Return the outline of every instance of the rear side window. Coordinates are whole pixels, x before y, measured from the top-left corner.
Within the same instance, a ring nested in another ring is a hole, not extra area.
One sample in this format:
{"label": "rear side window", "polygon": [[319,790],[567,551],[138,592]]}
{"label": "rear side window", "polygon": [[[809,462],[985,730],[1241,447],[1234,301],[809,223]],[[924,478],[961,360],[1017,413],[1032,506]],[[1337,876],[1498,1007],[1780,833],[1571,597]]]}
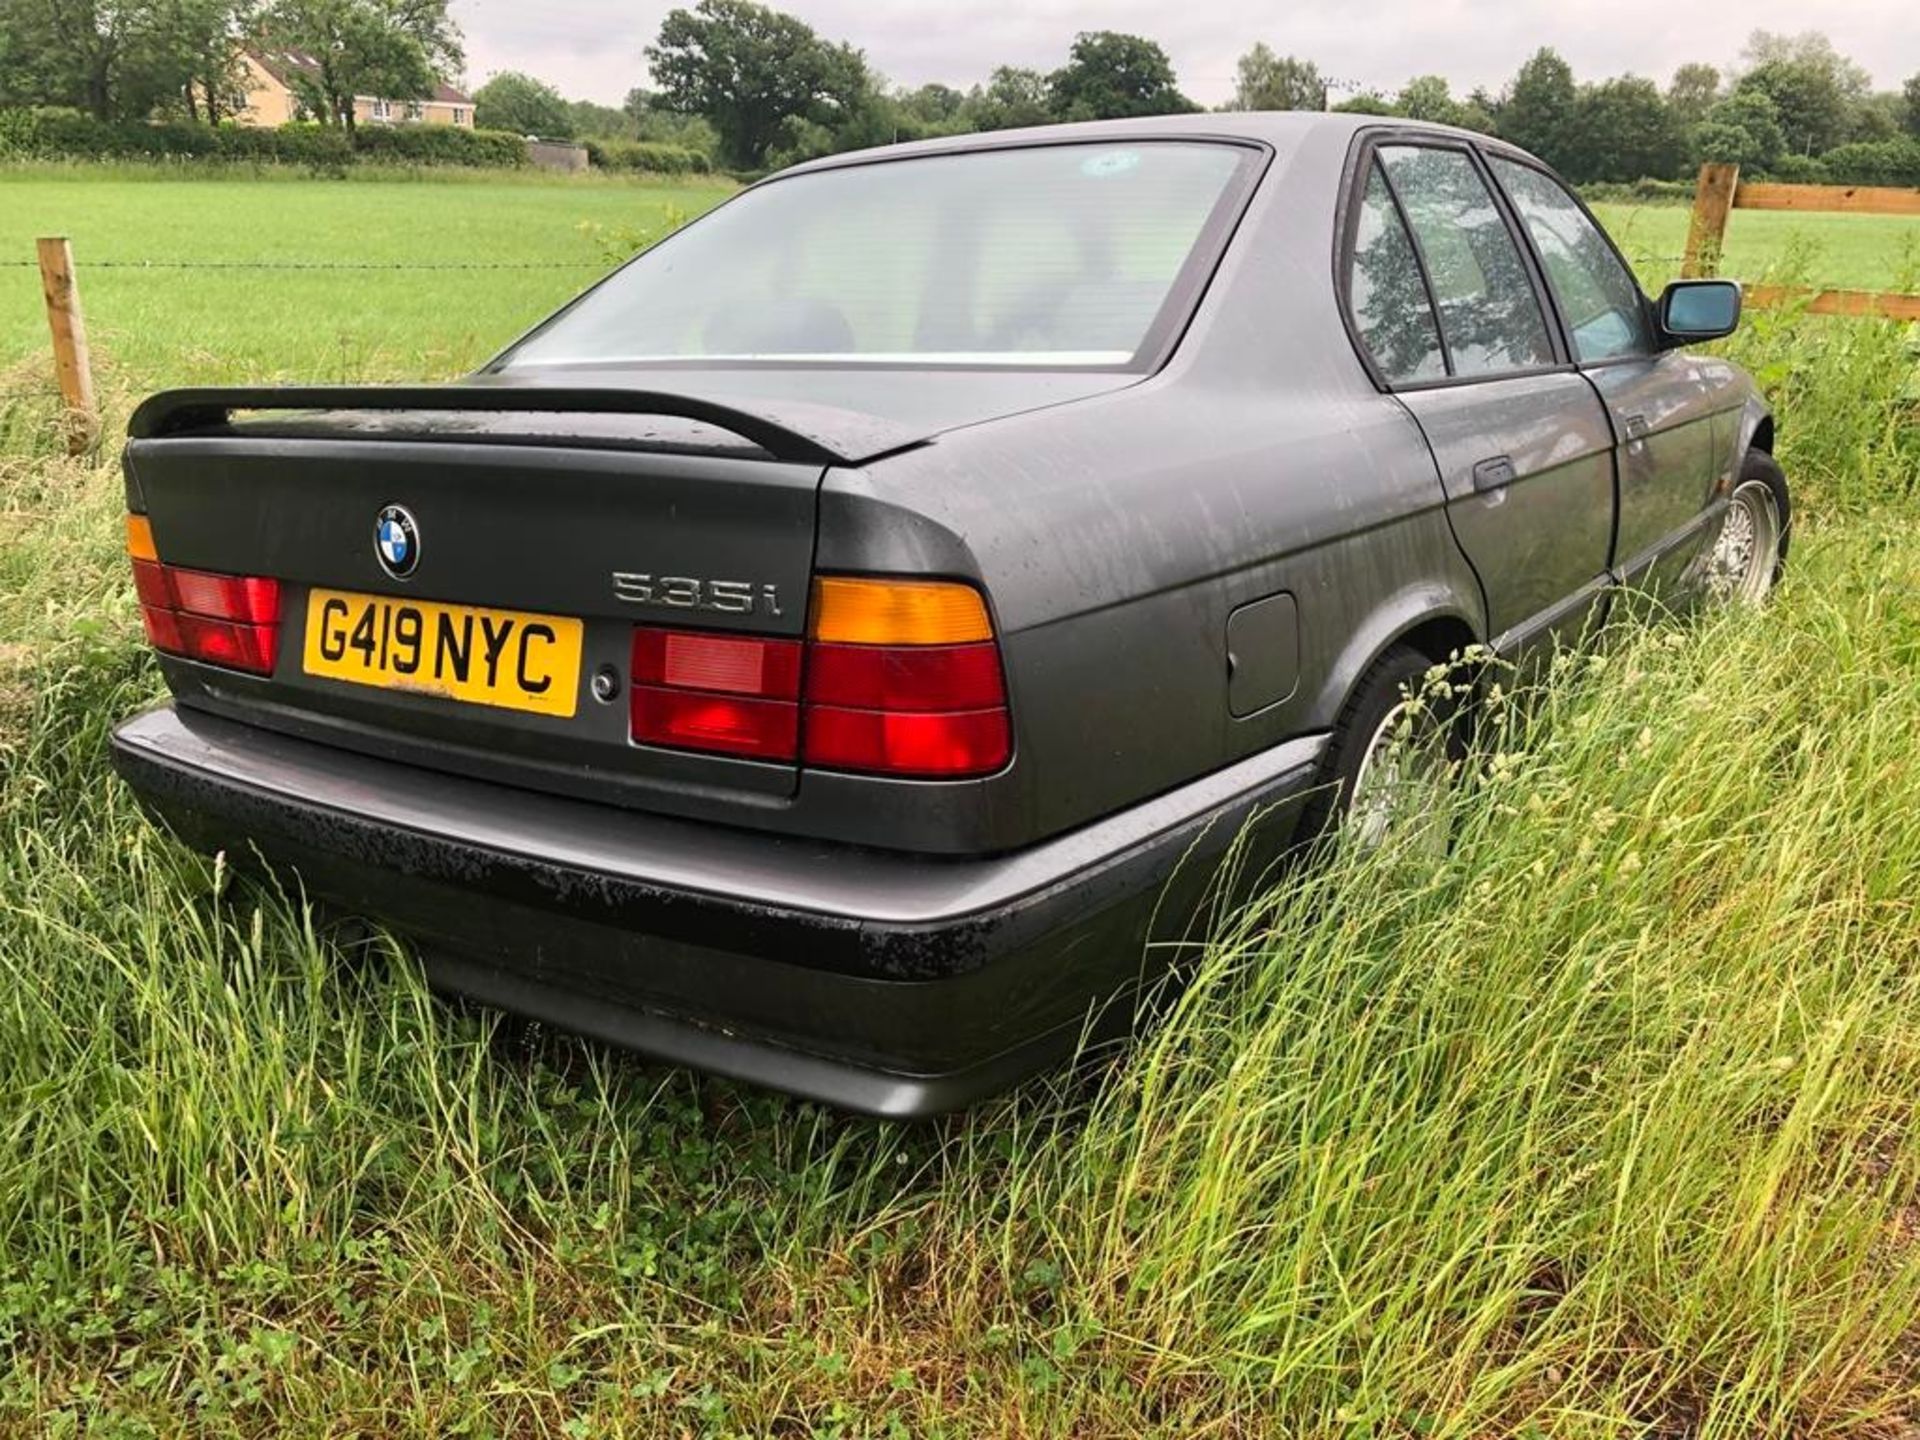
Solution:
{"label": "rear side window", "polygon": [[1652,346],[1641,291],[1597,226],[1559,184],[1532,167],[1495,157],[1489,163],[1521,217],[1547,271],[1549,283],[1571,333],[1577,358],[1587,362],[1652,353]]}
{"label": "rear side window", "polygon": [[1210,143],[1143,142],[1113,145],[1064,144],[882,161],[800,174],[750,190],[636,259],[509,354],[505,367],[592,363],[971,364],[1042,368],[1137,365],[1204,274],[1258,153],[1244,147]]}
{"label": "rear side window", "polygon": [[1446,367],[1428,293],[1411,240],[1376,162],[1372,167],[1356,223],[1349,281],[1351,311],[1362,340],[1382,374],[1391,383],[1403,384],[1445,378]]}
{"label": "rear side window", "polygon": [[1404,210],[1433,289],[1454,376],[1468,378],[1547,367],[1555,363],[1547,325],[1515,241],[1480,175],[1463,151],[1416,146],[1386,146],[1378,154]]}

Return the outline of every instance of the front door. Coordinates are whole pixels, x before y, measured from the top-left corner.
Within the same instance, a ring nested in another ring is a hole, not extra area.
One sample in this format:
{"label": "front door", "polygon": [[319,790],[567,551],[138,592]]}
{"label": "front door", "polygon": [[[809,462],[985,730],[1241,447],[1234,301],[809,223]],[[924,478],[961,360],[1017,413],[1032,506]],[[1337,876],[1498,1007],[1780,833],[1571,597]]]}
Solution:
{"label": "front door", "polygon": [[1619,529],[1614,548],[1613,568],[1625,581],[1666,598],[1705,538],[1717,474],[1713,419],[1719,396],[1707,363],[1681,352],[1658,352],[1645,296],[1613,246],[1577,200],[1549,174],[1517,159],[1494,154],[1488,164],[1520,216],[1538,254],[1580,370],[1606,408],[1614,431],[1619,474]]}

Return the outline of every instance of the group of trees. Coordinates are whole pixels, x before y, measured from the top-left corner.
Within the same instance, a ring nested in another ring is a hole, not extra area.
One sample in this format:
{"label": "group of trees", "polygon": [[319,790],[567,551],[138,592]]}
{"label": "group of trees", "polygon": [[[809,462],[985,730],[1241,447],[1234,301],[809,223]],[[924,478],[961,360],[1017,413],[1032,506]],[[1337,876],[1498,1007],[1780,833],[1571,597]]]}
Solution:
{"label": "group of trees", "polygon": [[656,89],[631,94],[624,113],[644,138],[683,138],[644,132],[670,116],[696,118],[710,127],[722,161],[750,171],[836,150],[950,133],[1119,116],[1171,113],[1198,109],[1177,88],[1172,64],[1160,45],[1142,37],[1105,30],[1078,35],[1063,66],[1049,73],[1006,65],[966,92],[938,83],[897,91],[871,69],[859,49],[823,38],[797,18],[747,0],[700,0],[696,7],[670,11],[646,55]]}
{"label": "group of trees", "polygon": [[[1867,73],[1818,33],[1790,36],[1755,32],[1731,75],[1705,63],[1682,65],[1666,89],[1635,75],[1583,84],[1551,48],[1538,51],[1498,95],[1480,89],[1458,98],[1442,75],[1416,76],[1395,92],[1337,96],[1316,64],[1258,43],[1240,58],[1230,109],[1334,109],[1441,122],[1501,135],[1541,155],[1578,182],[1685,175],[1702,160],[1732,160],[1757,170],[1801,170],[1855,147],[1920,142],[1920,75],[1900,92],[1874,93]],[[633,95],[621,117],[631,126],[676,115],[710,124],[723,162],[750,170],[834,150],[960,131],[1193,110],[1163,49],[1148,38],[1109,31],[1082,33],[1054,72],[1004,66],[966,92],[938,83],[903,91],[888,86],[852,47],[823,38],[798,19],[747,0],[701,0],[691,9],[672,10],[646,55],[658,90]]]}
{"label": "group of trees", "polygon": [[[833,151],[956,132],[1194,110],[1165,51],[1149,38],[1112,31],[1082,32],[1054,71],[1004,66],[966,91],[939,82],[905,90],[890,86],[852,45],[824,38],[798,18],[750,0],[700,0],[690,9],[672,9],[645,55],[654,88],[633,90],[620,108],[566,98],[545,82],[515,71],[495,75],[475,94],[478,125],[547,138],[658,142],[698,151],[740,170],[756,170]],[[1503,136],[1539,154],[1577,182],[1683,176],[1705,159],[1801,178],[1881,178],[1920,182],[1920,74],[1900,92],[1874,92],[1868,73],[1817,33],[1789,36],[1755,31],[1731,75],[1703,62],[1681,65],[1666,88],[1634,75],[1583,84],[1554,50],[1540,49],[1497,95],[1481,90],[1456,97],[1442,75],[1414,76],[1395,93],[1338,94],[1314,62],[1256,44],[1240,58],[1229,109],[1339,109],[1447,123]],[[316,64],[287,74],[315,119],[352,127],[354,95],[417,99],[462,65],[461,39],[444,0],[0,0],[0,106],[70,106],[103,121],[230,118],[240,103],[239,46],[306,52]]]}
{"label": "group of trees", "polygon": [[1844,168],[1852,147],[1920,142],[1920,74],[1908,81],[1903,92],[1874,93],[1866,70],[1837,52],[1824,35],[1782,36],[1759,30],[1750,38],[1737,73],[1727,78],[1708,63],[1681,65],[1664,93],[1650,81],[1628,76],[1594,85],[1577,85],[1567,63],[1549,49],[1529,59],[1490,116],[1497,133],[1537,153],[1576,180],[1619,179],[1680,174],[1702,161],[1734,162],[1755,170],[1793,173],[1830,162]]}
{"label": "group of trees", "polygon": [[239,47],[303,51],[318,63],[314,72],[290,71],[288,78],[316,120],[353,126],[353,96],[373,95],[399,100],[427,97],[440,75],[457,73],[463,61],[460,34],[448,14],[448,0],[0,0],[0,106],[57,106],[80,110],[101,121],[189,119],[215,123],[232,116],[243,102]]}

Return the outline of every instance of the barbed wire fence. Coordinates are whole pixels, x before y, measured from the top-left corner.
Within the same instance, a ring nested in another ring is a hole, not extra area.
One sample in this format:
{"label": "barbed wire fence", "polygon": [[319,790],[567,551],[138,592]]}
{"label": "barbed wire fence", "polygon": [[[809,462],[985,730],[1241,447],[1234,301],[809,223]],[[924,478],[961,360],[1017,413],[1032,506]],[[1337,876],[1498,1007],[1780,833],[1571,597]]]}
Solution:
{"label": "barbed wire fence", "polygon": [[[608,268],[604,262],[594,260],[530,262],[509,261],[401,262],[310,260],[274,261],[112,259],[88,259],[86,269],[324,271],[435,271],[596,270]],[[0,259],[0,268],[38,269],[39,261]]]}
{"label": "barbed wire fence", "polygon": [[[24,386],[14,382],[0,387],[0,410],[27,405],[61,406],[72,454],[97,443],[99,420],[93,394],[91,364],[79,305],[71,248],[56,238],[56,253],[50,255],[43,240],[40,253],[32,258],[0,257],[0,270],[40,271],[53,335],[52,364],[43,384]],[[396,261],[307,258],[275,259],[108,257],[87,259],[85,269],[92,272],[235,273],[245,272],[368,275],[383,273],[563,273],[589,278],[611,268],[616,258],[565,260],[460,260]]]}

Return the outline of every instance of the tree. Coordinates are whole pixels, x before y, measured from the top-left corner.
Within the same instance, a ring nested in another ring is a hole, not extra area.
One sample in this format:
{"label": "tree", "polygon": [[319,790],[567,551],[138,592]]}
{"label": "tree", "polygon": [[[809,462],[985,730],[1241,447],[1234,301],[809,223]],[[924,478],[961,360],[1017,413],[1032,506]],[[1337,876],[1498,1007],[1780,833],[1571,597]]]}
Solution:
{"label": "tree", "polygon": [[1575,130],[1578,141],[1564,173],[1575,182],[1675,176],[1686,161],[1686,136],[1657,86],[1650,80],[1628,75],[1581,89],[1577,106]]}
{"label": "tree", "polygon": [[1917,73],[1906,81],[1902,91],[1905,103],[1905,127],[1909,134],[1920,137],[1920,73]]}
{"label": "tree", "polygon": [[457,70],[463,61],[459,31],[448,13],[448,0],[275,0],[262,18],[263,31],[273,45],[305,52],[317,63],[313,72],[295,71],[291,82],[308,109],[326,124],[341,123],[351,135],[356,125],[354,98],[365,95],[401,101],[429,97],[441,73]]}
{"label": "tree", "polygon": [[573,137],[609,140],[633,139],[635,126],[632,117],[623,109],[585,100],[565,101],[568,114],[568,123]]}
{"label": "tree", "polygon": [[830,128],[845,119],[872,88],[863,57],[849,46],[826,42],[799,19],[746,0],[702,0],[693,10],[670,10],[646,55],[664,104],[684,114],[704,116],[718,133],[725,159],[740,168],[759,169],[787,129],[802,121]]}
{"label": "tree", "polygon": [[170,27],[181,73],[182,97],[188,114],[214,125],[243,111],[247,100],[239,42],[256,27],[259,0],[174,0],[174,22]]}
{"label": "tree", "polygon": [[1080,32],[1071,47],[1067,64],[1048,77],[1049,106],[1056,120],[1071,121],[1191,112],[1198,108],[1178,90],[1170,61],[1160,45],[1143,37],[1112,31]]}
{"label": "tree", "polygon": [[967,95],[953,87],[939,83],[930,83],[895,97],[901,110],[925,125],[951,130],[964,129],[961,118],[967,102]]}
{"label": "tree", "polygon": [[1276,54],[1265,42],[1258,42],[1237,61],[1237,79],[1235,91],[1225,108],[1240,111],[1260,111],[1321,110],[1327,104],[1327,84],[1314,62]]}
{"label": "tree", "polygon": [[1849,102],[1864,95],[1871,89],[1871,76],[1866,69],[1839,53],[1824,32],[1810,30],[1794,36],[1756,29],[1749,36],[1741,54],[1749,69],[1772,63],[1801,65],[1827,74]]}
{"label": "tree", "polygon": [[1744,168],[1765,170],[1776,163],[1786,148],[1775,105],[1762,91],[1740,90],[1713,105],[1695,135],[1695,151],[1701,161],[1738,164]]}
{"label": "tree", "polygon": [[476,126],[551,139],[571,139],[576,132],[574,111],[554,88],[522,72],[504,71],[491,76],[474,94]]}
{"label": "tree", "polygon": [[1851,131],[1854,112],[1870,95],[1870,77],[1862,67],[1838,53],[1824,34],[1812,31],[1794,37],[1758,30],[1751,35],[1743,54],[1751,66],[1738,79],[1736,89],[1758,90],[1774,102],[1788,151],[1804,155],[1823,153],[1843,141]]}
{"label": "tree", "polygon": [[1477,103],[1460,101],[1451,96],[1449,83],[1439,75],[1427,75],[1414,78],[1405,85],[1392,103],[1391,113],[1405,118],[1491,133],[1494,128],[1493,118]]}
{"label": "tree", "polygon": [[1841,142],[1847,119],[1847,103],[1831,76],[1818,69],[1788,61],[1769,61],[1741,76],[1735,91],[1764,95],[1775,106],[1788,153],[1807,155],[1823,152]]}
{"label": "tree", "polygon": [[144,118],[157,104],[177,92],[180,80],[178,64],[160,15],[152,0],[0,0],[0,33],[6,36],[7,64],[0,85],[15,103],[62,105],[82,109],[102,120]]}
{"label": "tree", "polygon": [[1571,68],[1553,49],[1543,47],[1522,66],[1501,105],[1500,135],[1559,169],[1578,148],[1577,117],[1578,95]]}
{"label": "tree", "polygon": [[1700,123],[1719,96],[1721,76],[1718,70],[1710,64],[1695,62],[1681,65],[1676,70],[1666,93],[1668,107],[1678,124],[1690,128]]}
{"label": "tree", "polygon": [[1904,132],[1907,109],[1904,96],[1898,91],[1872,93],[1863,97],[1850,107],[1846,119],[1843,143],[1874,143],[1899,139]]}
{"label": "tree", "polygon": [[985,87],[976,86],[968,95],[964,114],[973,129],[986,131],[1042,125],[1053,119],[1049,106],[1047,78],[1038,71],[1002,65],[993,71]]}
{"label": "tree", "polygon": [[1383,116],[1391,116],[1396,114],[1394,103],[1376,92],[1370,90],[1358,92],[1331,105],[1330,110],[1335,113],[1353,113]]}

